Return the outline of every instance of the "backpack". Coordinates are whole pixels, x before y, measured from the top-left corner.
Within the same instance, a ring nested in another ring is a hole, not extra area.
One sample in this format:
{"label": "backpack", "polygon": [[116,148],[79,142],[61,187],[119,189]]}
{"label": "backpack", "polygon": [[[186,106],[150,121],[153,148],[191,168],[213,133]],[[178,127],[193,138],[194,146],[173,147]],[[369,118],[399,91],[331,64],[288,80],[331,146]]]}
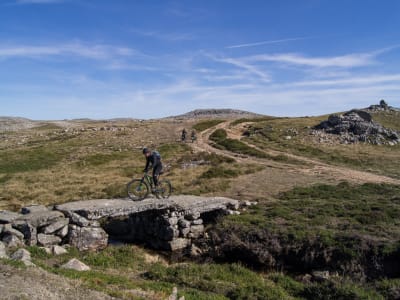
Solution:
{"label": "backpack", "polygon": [[153,151],[153,155],[155,155],[160,161],[161,157],[160,153],[156,150]]}

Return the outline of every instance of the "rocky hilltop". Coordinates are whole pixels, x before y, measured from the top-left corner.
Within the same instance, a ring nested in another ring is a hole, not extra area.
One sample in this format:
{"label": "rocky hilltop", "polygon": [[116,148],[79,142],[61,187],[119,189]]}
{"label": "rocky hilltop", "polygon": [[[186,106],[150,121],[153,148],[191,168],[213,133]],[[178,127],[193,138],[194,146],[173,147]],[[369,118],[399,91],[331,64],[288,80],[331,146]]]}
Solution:
{"label": "rocky hilltop", "polygon": [[37,126],[36,122],[26,118],[16,117],[0,117],[0,131],[13,131],[23,129],[28,129]]}
{"label": "rocky hilltop", "polygon": [[181,115],[168,117],[170,118],[183,119],[188,119],[211,118],[233,118],[238,117],[236,118],[257,117],[261,117],[265,115],[258,114],[251,112],[241,110],[227,109],[197,109]]}
{"label": "rocky hilltop", "polygon": [[338,139],[340,143],[349,144],[361,142],[377,145],[397,145],[400,141],[400,132],[393,129],[386,128],[377,122],[374,121],[371,113],[382,111],[395,111],[396,109],[390,106],[383,100],[381,100],[379,105],[372,105],[366,109],[358,110],[354,109],[343,114],[333,114],[328,117],[328,119],[315,126],[312,134],[318,137],[320,142],[332,142]]}

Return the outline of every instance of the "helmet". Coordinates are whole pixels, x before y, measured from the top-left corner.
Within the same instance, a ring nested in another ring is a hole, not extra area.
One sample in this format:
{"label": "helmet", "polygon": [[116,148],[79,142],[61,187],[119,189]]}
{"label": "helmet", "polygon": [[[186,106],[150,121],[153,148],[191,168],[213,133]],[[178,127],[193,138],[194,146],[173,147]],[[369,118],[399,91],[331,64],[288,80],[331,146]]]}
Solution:
{"label": "helmet", "polygon": [[142,150],[143,155],[144,154],[149,152],[151,151],[147,148],[145,146]]}

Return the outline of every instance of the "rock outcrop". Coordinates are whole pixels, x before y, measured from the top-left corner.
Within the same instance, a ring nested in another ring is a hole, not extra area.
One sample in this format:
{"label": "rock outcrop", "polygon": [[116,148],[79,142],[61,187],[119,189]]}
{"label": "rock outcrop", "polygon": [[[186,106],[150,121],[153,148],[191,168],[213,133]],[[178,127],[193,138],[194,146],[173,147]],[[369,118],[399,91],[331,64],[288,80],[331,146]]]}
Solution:
{"label": "rock outcrop", "polygon": [[400,141],[400,133],[395,130],[389,129],[372,120],[372,116],[367,111],[361,110],[352,110],[344,114],[340,115],[333,114],[329,116],[328,120],[322,122],[313,128],[315,129],[310,133],[319,139],[319,142],[331,142],[336,139],[341,143],[345,144],[360,143],[358,142],[368,143],[376,145],[397,145]]}

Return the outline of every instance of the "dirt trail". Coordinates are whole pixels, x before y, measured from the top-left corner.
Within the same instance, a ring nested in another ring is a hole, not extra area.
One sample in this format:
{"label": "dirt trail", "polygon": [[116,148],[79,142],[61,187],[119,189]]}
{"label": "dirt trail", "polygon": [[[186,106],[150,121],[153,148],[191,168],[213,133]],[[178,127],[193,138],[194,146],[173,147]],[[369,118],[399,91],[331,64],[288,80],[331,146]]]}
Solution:
{"label": "dirt trail", "polygon": [[242,135],[241,134],[243,127],[248,124],[240,124],[240,127],[230,127],[231,121],[226,121],[208,129],[202,132],[198,135],[198,139],[196,143],[192,144],[192,148],[196,152],[204,151],[210,153],[214,153],[233,158],[240,163],[251,163],[260,164],[275,168],[284,169],[288,171],[286,172],[308,175],[312,175],[329,179],[341,180],[345,180],[356,183],[364,183],[368,182],[381,183],[400,184],[400,180],[384,176],[363,171],[356,170],[346,167],[330,165],[321,161],[280,151],[260,149],[253,145],[245,143],[249,146],[257,149],[273,156],[285,154],[288,157],[305,163],[305,165],[295,165],[273,161],[273,160],[257,158],[233,153],[229,151],[217,149],[213,147],[209,144],[209,136],[217,129],[224,129],[227,133],[229,138],[234,139],[241,139]]}

